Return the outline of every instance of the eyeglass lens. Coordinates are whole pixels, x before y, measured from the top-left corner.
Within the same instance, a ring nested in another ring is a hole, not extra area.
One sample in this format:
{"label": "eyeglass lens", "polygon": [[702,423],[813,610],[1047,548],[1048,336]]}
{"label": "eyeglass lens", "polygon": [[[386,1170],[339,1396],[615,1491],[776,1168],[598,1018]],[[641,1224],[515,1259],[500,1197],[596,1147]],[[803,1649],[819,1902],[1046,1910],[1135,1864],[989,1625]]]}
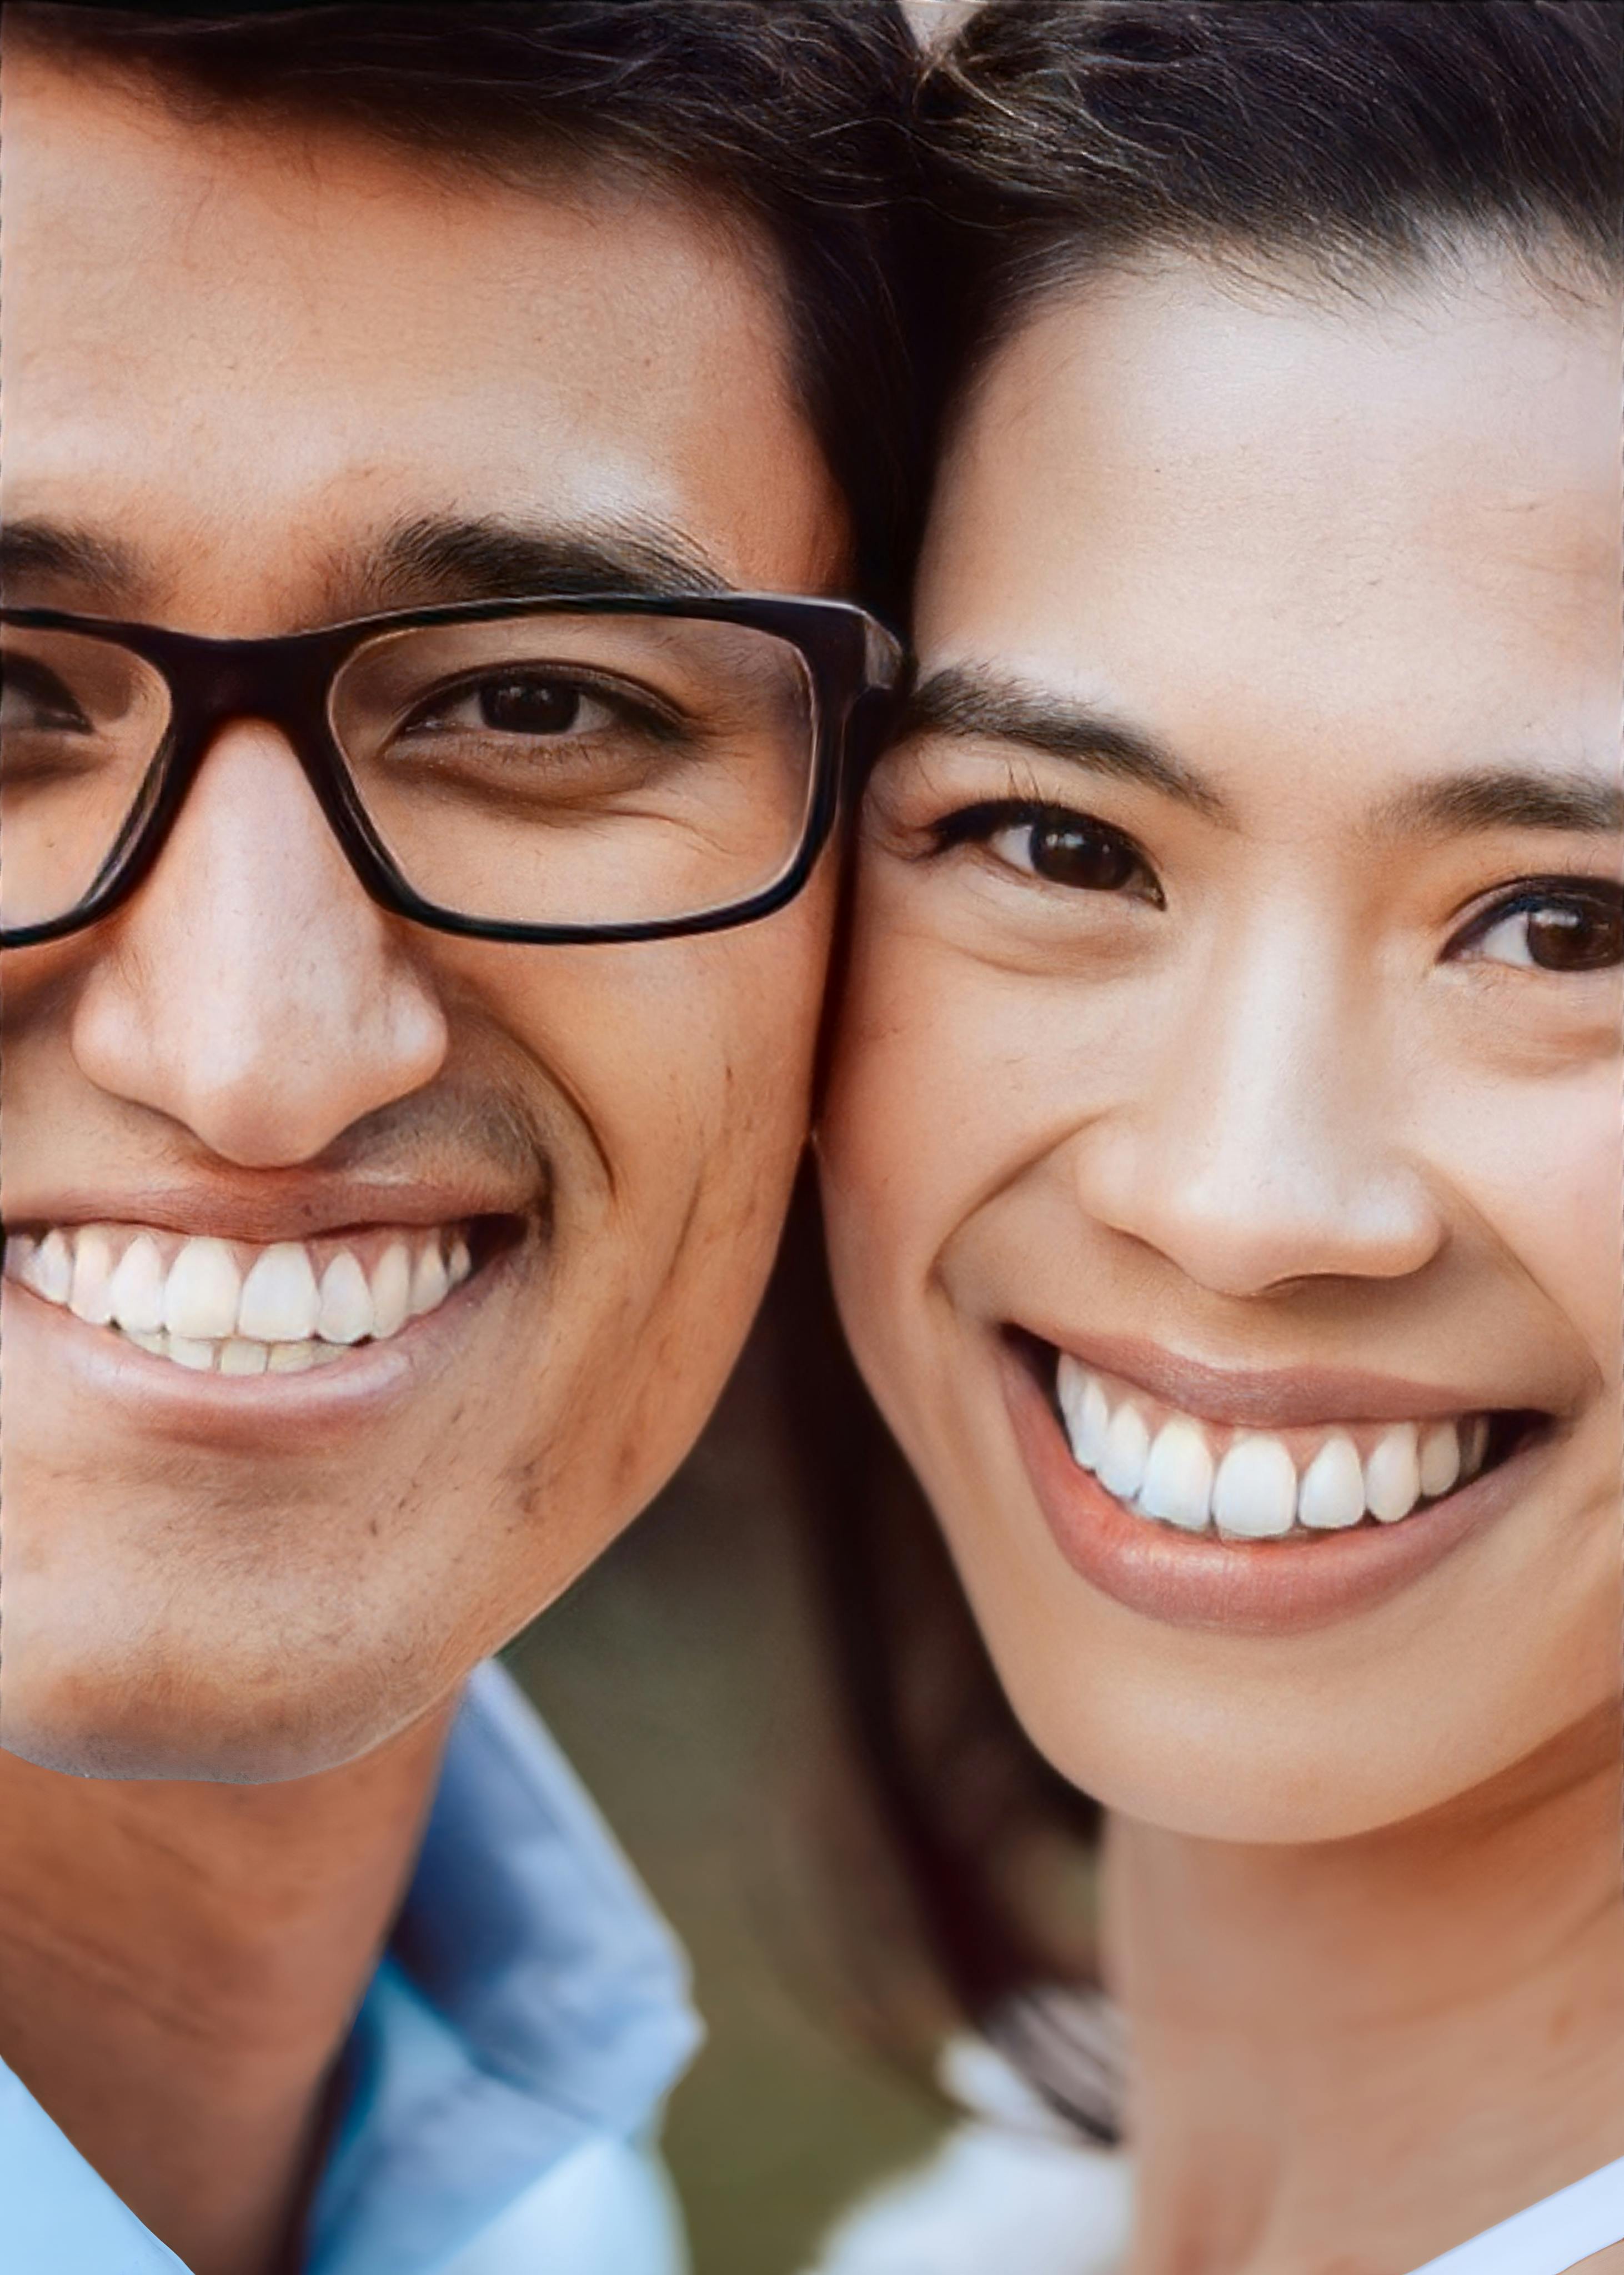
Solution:
{"label": "eyeglass lens", "polygon": [[[461,916],[493,923],[603,926],[676,921],[743,903],[770,888],[792,864],[804,838],[815,778],[816,705],[805,661],[796,646],[757,628],[697,619],[581,612],[420,624],[380,632],[350,654],[331,684],[329,720],[359,805],[401,877],[423,899]],[[55,921],[91,898],[123,858],[155,797],[172,714],[163,676],[121,645],[92,635],[7,625],[0,714],[0,907],[7,928]]]}

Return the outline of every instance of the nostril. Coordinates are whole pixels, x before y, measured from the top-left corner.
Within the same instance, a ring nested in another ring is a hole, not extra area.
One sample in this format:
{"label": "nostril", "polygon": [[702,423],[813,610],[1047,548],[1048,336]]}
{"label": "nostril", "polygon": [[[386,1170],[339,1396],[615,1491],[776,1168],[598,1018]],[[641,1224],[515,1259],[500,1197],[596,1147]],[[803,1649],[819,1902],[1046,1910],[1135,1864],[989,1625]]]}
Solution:
{"label": "nostril", "polygon": [[277,942],[250,956],[216,941],[211,956],[150,937],[124,940],[90,973],[72,1013],[70,1045],[81,1074],[102,1093],[162,1114],[223,1160],[255,1169],[291,1167],[316,1158],[354,1124],[429,1085],[443,1069],[450,1041],[444,1010],[428,978],[382,939],[351,934],[341,941],[305,942],[296,953]]}

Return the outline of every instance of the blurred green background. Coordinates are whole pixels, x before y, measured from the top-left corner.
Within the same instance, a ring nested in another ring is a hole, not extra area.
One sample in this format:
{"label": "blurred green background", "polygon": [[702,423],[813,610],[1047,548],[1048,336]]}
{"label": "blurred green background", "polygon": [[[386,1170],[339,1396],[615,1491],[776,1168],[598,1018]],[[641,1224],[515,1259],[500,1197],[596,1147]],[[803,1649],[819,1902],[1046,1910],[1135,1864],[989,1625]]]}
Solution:
{"label": "blurred green background", "polygon": [[566,1750],[691,1954],[709,2041],[671,2105],[665,2150],[687,2211],[697,2275],[798,2275],[829,2219],[867,2184],[927,2150],[944,2120],[929,2092],[868,2047],[832,1989],[835,1976],[817,1963],[817,1873],[800,1870],[785,1836],[809,1806],[833,1749],[828,1687],[809,1608],[804,1546],[759,1340],[751,1344],[706,1436],[666,1493],[570,1593],[511,1646],[507,1659]]}

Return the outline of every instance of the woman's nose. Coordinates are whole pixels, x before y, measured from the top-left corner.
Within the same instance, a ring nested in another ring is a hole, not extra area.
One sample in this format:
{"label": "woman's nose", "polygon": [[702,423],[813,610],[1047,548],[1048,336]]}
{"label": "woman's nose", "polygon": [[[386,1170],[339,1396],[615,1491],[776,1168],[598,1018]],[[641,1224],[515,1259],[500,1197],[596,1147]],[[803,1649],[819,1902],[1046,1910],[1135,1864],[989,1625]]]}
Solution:
{"label": "woman's nose", "polygon": [[1091,1216],[1165,1255],[1191,1281],[1217,1294],[1250,1296],[1311,1277],[1394,1279],[1417,1272],[1439,1251],[1446,1233],[1439,1198],[1418,1154],[1409,1148],[1406,1080],[1383,1047],[1381,1009],[1365,981],[1323,946],[1269,940],[1260,928],[1247,951],[1209,963],[1176,1016],[1145,1039],[1136,1081],[1074,1141],[1078,1195]]}
{"label": "woman's nose", "polygon": [[449,1046],[444,1013],[436,995],[391,924],[355,879],[284,739],[266,724],[243,721],[225,729],[210,752],[157,865],[123,911],[105,927],[72,1017],[72,1048],[82,1072],[105,1091],[165,1114],[222,1158],[249,1168],[291,1167],[317,1157],[351,1124],[433,1081]]}

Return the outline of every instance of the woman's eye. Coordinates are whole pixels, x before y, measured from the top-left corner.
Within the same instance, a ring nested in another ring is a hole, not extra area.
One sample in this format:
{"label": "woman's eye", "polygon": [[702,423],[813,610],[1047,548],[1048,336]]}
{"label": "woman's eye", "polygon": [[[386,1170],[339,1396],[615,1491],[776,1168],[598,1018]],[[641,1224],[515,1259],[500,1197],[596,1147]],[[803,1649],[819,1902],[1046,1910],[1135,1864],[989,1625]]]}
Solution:
{"label": "woman's eye", "polygon": [[1624,962],[1624,899],[1615,891],[1610,894],[1559,896],[1549,894],[1502,909],[1476,929],[1469,943],[1471,953],[1482,960],[1554,973],[1583,973],[1617,967]]}
{"label": "woman's eye", "polygon": [[990,851],[1010,866],[1055,885],[1089,892],[1118,893],[1137,886],[1159,898],[1144,858],[1131,842],[1117,832],[1079,815],[1057,812],[1023,817],[987,831],[984,839]]}

